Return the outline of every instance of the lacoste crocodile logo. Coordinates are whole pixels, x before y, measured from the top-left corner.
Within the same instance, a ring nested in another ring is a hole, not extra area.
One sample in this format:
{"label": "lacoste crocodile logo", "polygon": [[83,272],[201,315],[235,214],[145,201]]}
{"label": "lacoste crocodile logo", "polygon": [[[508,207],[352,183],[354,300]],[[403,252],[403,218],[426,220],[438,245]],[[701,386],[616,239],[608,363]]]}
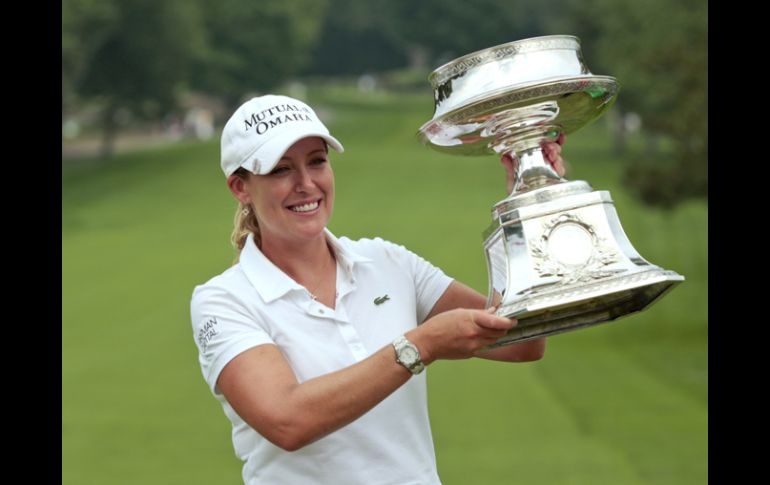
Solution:
{"label": "lacoste crocodile logo", "polygon": [[374,302],[374,304],[379,306],[380,305],[384,303],[390,299],[390,298],[387,294],[383,296],[375,298],[373,302]]}

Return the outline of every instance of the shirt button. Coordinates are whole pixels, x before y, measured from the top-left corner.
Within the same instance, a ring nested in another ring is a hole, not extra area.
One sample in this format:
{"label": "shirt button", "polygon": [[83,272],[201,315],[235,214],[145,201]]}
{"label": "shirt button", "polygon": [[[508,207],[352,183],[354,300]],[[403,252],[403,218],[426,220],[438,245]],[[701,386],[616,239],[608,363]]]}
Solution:
{"label": "shirt button", "polygon": [[324,310],[322,309],[317,310],[319,311],[319,314],[324,314]]}

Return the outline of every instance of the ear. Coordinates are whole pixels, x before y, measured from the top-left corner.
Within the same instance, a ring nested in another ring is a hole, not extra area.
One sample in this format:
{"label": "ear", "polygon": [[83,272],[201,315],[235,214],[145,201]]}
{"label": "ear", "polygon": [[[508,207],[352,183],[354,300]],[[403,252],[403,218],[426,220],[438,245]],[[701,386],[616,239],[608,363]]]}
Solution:
{"label": "ear", "polygon": [[230,175],[227,179],[227,184],[229,189],[233,194],[241,203],[246,204],[250,203],[250,195],[247,190],[246,183],[243,179],[235,175]]}

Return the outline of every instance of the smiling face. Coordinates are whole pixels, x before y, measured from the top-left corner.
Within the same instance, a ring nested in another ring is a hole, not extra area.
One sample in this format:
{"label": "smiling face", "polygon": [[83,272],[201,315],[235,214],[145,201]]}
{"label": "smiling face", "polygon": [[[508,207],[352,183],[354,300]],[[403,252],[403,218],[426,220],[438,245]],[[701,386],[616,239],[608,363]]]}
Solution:
{"label": "smiling face", "polygon": [[245,179],[232,174],[228,179],[228,185],[234,194],[241,202],[250,204],[254,210],[259,224],[263,248],[266,243],[271,246],[282,245],[294,246],[299,243],[307,242],[319,237],[323,239],[323,231],[332,214],[334,198],[334,175],[328,160],[326,143],[319,137],[302,138],[289,148],[271,172],[265,175],[256,175],[250,174]]}

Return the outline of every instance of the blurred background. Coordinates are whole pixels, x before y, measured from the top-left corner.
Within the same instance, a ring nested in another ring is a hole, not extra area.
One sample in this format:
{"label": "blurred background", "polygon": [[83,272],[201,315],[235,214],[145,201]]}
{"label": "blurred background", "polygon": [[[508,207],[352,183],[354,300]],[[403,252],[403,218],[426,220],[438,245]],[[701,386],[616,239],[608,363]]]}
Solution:
{"label": "blurred background", "polygon": [[452,157],[424,148],[414,135],[433,115],[433,95],[427,76],[437,67],[460,56],[499,44],[540,35],[569,34],[580,37],[584,60],[594,74],[616,76],[622,87],[617,101],[608,114],[568,138],[563,153],[571,180],[587,180],[596,190],[610,190],[627,236],[645,259],[686,276],[686,281],[646,311],[611,323],[550,338],[544,360],[514,365],[476,360],[434,363],[429,370],[429,403],[440,476],[445,484],[698,484],[707,483],[708,352],[708,79],[707,0],[477,0],[469,3],[455,0],[62,0],[62,478],[64,484],[241,484],[240,465],[232,450],[229,422],[202,379],[188,314],[192,288],[228,268],[236,255],[228,240],[236,207],[219,166],[219,133],[228,116],[245,99],[272,91],[307,101],[347,148],[344,154],[331,153],[338,188],[331,231],[354,238],[379,236],[404,245],[485,294],[488,281],[480,233],[489,225],[491,205],[504,197],[504,173],[495,157]]}

